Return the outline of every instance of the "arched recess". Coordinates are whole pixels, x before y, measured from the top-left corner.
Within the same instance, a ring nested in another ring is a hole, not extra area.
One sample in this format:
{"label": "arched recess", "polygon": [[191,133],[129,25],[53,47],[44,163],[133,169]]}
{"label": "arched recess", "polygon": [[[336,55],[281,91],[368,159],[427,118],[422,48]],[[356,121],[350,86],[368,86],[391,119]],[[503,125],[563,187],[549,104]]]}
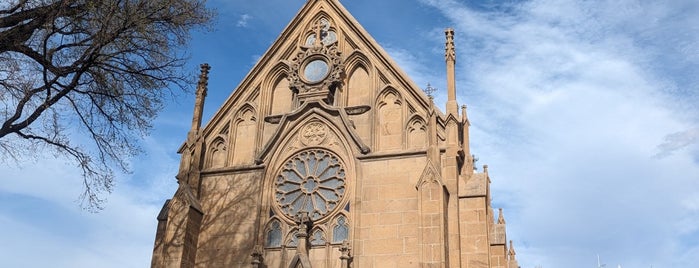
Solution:
{"label": "arched recess", "polygon": [[288,247],[294,247],[294,248],[298,246],[298,239],[296,235],[298,233],[298,229],[296,228],[294,228],[287,232],[284,242],[285,240],[285,246]]}
{"label": "arched recess", "polygon": [[[369,71],[371,66],[365,56],[357,51],[348,58],[349,62],[348,66],[350,71],[346,88],[344,94],[346,95],[345,100],[346,106],[370,105],[373,97],[373,80]],[[368,142],[372,141],[371,135],[372,131],[372,119],[371,113],[364,113],[359,115],[353,116],[352,120],[353,120],[357,133],[361,139]]]}
{"label": "arched recess", "polygon": [[231,159],[232,165],[236,166],[243,165],[249,165],[254,162],[255,144],[255,139],[257,135],[257,120],[256,111],[254,107],[248,103],[247,103],[241,107],[234,121],[234,128],[232,141],[233,145],[231,151],[233,155]]}
{"label": "arched recess", "polygon": [[293,91],[289,88],[288,73],[290,69],[287,61],[279,61],[272,67],[265,77],[262,87],[264,93],[262,110],[261,111],[264,116],[284,113],[292,110],[294,106],[294,96]]}
{"label": "arched recess", "polygon": [[270,114],[275,115],[287,113],[293,109],[294,105],[294,95],[293,91],[289,88],[289,82],[286,75],[281,75],[274,80],[274,85],[272,90],[271,99]]}
{"label": "arched recess", "polygon": [[207,168],[218,168],[225,167],[227,158],[228,157],[227,150],[227,145],[225,137],[219,134],[210,144],[208,147],[208,155],[207,160],[205,166]]}
{"label": "arched recess", "polygon": [[309,242],[311,246],[322,246],[326,245],[327,241],[328,241],[326,233],[322,228],[316,227],[314,228],[313,228],[309,234]]}
{"label": "arched recess", "polygon": [[426,147],[427,135],[427,128],[424,119],[418,115],[413,115],[408,122],[406,129],[407,134],[408,148],[413,149],[423,149]]}
{"label": "arched recess", "polygon": [[402,139],[403,125],[403,103],[401,95],[394,88],[386,87],[379,96],[376,107],[377,107],[377,131],[376,129],[379,150],[390,150],[401,149],[403,141]]}
{"label": "arched recess", "polygon": [[371,66],[370,62],[366,56],[359,51],[354,51],[347,59],[347,70],[349,70],[348,75],[346,91],[346,105],[349,106],[366,105],[371,104],[373,88],[373,81],[370,74]]}

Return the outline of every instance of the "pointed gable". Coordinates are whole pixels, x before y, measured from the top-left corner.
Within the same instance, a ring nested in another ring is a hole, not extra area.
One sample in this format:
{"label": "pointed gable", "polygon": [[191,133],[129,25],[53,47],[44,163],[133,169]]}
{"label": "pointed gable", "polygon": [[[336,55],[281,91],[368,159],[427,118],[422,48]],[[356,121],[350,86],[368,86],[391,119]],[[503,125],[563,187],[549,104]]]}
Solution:
{"label": "pointed gable", "polygon": [[[246,102],[254,103],[261,108],[257,111],[257,118],[264,119],[289,113],[302,105],[299,99],[299,88],[304,86],[297,77],[305,75],[303,68],[310,63],[307,58],[312,56],[305,47],[311,46],[317,40],[315,28],[321,23],[326,23],[326,32],[317,41],[321,43],[335,42],[338,59],[330,59],[337,62],[342,69],[328,76],[337,76],[337,89],[332,93],[332,105],[340,107],[373,106],[388,101],[379,98],[388,97],[391,102],[385,113],[399,113],[400,127],[387,134],[386,140],[397,138],[402,139],[408,138],[396,136],[413,114],[425,115],[429,100],[419,87],[415,85],[381,47],[337,0],[309,0],[305,4],[233,92],[203,130],[206,136],[211,137],[231,121]],[[380,127],[380,122],[371,122],[373,114],[358,115],[355,126],[359,136],[373,146],[372,132]],[[262,147],[276,130],[277,124],[259,121],[258,128],[262,130],[255,134],[256,139],[253,143],[258,147]],[[396,106],[396,99],[400,99],[401,103]],[[391,94],[384,94],[389,91],[395,92]],[[387,147],[396,147],[390,143]]]}

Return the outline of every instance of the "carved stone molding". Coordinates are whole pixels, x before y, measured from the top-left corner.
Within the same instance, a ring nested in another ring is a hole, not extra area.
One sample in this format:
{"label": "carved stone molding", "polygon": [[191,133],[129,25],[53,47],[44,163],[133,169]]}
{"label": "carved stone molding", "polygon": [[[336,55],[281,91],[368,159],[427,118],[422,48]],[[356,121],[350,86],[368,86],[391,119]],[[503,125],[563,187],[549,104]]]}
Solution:
{"label": "carved stone molding", "polygon": [[302,143],[307,146],[315,146],[323,143],[328,135],[328,130],[326,125],[321,122],[317,121],[313,121],[305,125],[301,130],[299,134],[299,138]]}

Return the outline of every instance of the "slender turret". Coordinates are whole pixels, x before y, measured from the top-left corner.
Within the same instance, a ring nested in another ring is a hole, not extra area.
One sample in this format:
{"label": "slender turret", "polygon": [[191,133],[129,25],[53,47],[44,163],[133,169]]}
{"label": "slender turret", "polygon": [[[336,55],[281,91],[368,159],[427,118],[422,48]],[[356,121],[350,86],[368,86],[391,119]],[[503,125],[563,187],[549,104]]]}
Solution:
{"label": "slender turret", "polygon": [[517,262],[516,258],[516,254],[515,249],[514,249],[512,240],[508,241],[510,242],[508,253],[508,268],[519,268],[518,262]]}
{"label": "slender turret", "polygon": [[192,120],[192,124],[190,132],[190,135],[198,133],[201,126],[203,110],[206,94],[207,96],[208,82],[208,73],[211,67],[206,63],[200,65],[201,71],[198,82],[196,92],[196,96],[193,116]]}
{"label": "slender turret", "polygon": [[506,223],[504,217],[503,213],[503,209],[501,208],[499,208],[499,213],[498,217],[497,224],[504,224]]}
{"label": "slender turret", "polygon": [[455,74],[455,69],[456,59],[454,41],[453,39],[454,35],[454,30],[451,28],[447,28],[445,31],[446,39],[445,58],[446,62],[447,76],[447,88],[448,92],[447,109],[447,114],[453,114],[454,116],[458,116],[458,105],[456,99]]}
{"label": "slender turret", "polygon": [[461,126],[462,124],[462,146],[464,157],[464,162],[462,166],[461,174],[465,176],[466,179],[470,177],[473,172],[474,163],[473,161],[473,157],[470,150],[470,122],[467,115],[467,108],[465,104],[461,106],[462,113],[461,117],[462,121]]}

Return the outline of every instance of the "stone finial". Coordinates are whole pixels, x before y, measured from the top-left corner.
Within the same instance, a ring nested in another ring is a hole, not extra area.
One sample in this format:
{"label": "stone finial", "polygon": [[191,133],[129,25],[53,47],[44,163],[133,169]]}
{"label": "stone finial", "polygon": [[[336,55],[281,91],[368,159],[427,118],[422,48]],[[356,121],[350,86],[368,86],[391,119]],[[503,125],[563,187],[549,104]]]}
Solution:
{"label": "stone finial", "polygon": [[461,107],[462,121],[462,122],[467,123],[469,122],[467,114],[467,107],[466,105],[462,105]]}
{"label": "stone finial", "polygon": [[349,268],[349,260],[351,259],[350,252],[350,246],[348,241],[344,240],[339,250],[341,253],[340,259],[341,261],[341,268]]}
{"label": "stone finial", "polygon": [[483,165],[483,172],[487,174],[488,172],[488,165]]}
{"label": "stone finial", "polygon": [[307,235],[308,230],[311,228],[311,220],[308,214],[308,212],[299,212],[296,217],[295,221],[297,224],[299,229],[299,233],[303,233]]}
{"label": "stone finial", "polygon": [[498,217],[497,224],[504,224],[506,223],[504,217],[503,213],[503,209],[501,208],[499,208],[499,213]]}
{"label": "stone finial", "polygon": [[188,134],[188,139],[193,139],[197,134],[201,126],[202,117],[205,98],[207,94],[208,80],[208,73],[211,67],[206,63],[200,64],[201,70],[197,87],[195,101],[195,105],[192,120],[192,124],[189,135]]}
{"label": "stone finial", "polygon": [[454,38],[454,31],[452,28],[448,28],[445,30],[446,38],[445,57],[446,63],[447,85],[447,105],[446,110],[448,114],[451,114],[456,117],[458,116],[458,105],[456,99],[455,70],[456,58],[455,53]]}
{"label": "stone finial", "polygon": [[297,241],[298,241],[297,252],[303,255],[308,256],[308,244],[307,246],[308,241],[309,231],[312,227],[312,222],[307,212],[299,212],[295,218],[295,222],[297,223],[298,227],[298,232],[296,233]]}
{"label": "stone finial", "polygon": [[259,268],[262,263],[262,259],[263,259],[262,255],[262,251],[261,247],[257,246],[254,249],[252,254],[251,255],[252,259],[251,263],[253,268]]}
{"label": "stone finial", "polygon": [[208,84],[208,76],[209,70],[212,68],[206,63],[204,63],[200,65],[201,72],[200,73],[199,80],[197,86],[197,94],[203,94],[205,97],[206,93]]}
{"label": "stone finial", "polygon": [[455,55],[454,34],[454,29],[452,28],[448,28],[446,29],[445,30],[446,40],[445,55],[445,59],[448,61],[455,61]]}
{"label": "stone finial", "polygon": [[511,261],[512,260],[516,260],[516,256],[515,258],[516,253],[513,245],[513,241],[511,240],[510,239],[509,244],[508,255]]}

